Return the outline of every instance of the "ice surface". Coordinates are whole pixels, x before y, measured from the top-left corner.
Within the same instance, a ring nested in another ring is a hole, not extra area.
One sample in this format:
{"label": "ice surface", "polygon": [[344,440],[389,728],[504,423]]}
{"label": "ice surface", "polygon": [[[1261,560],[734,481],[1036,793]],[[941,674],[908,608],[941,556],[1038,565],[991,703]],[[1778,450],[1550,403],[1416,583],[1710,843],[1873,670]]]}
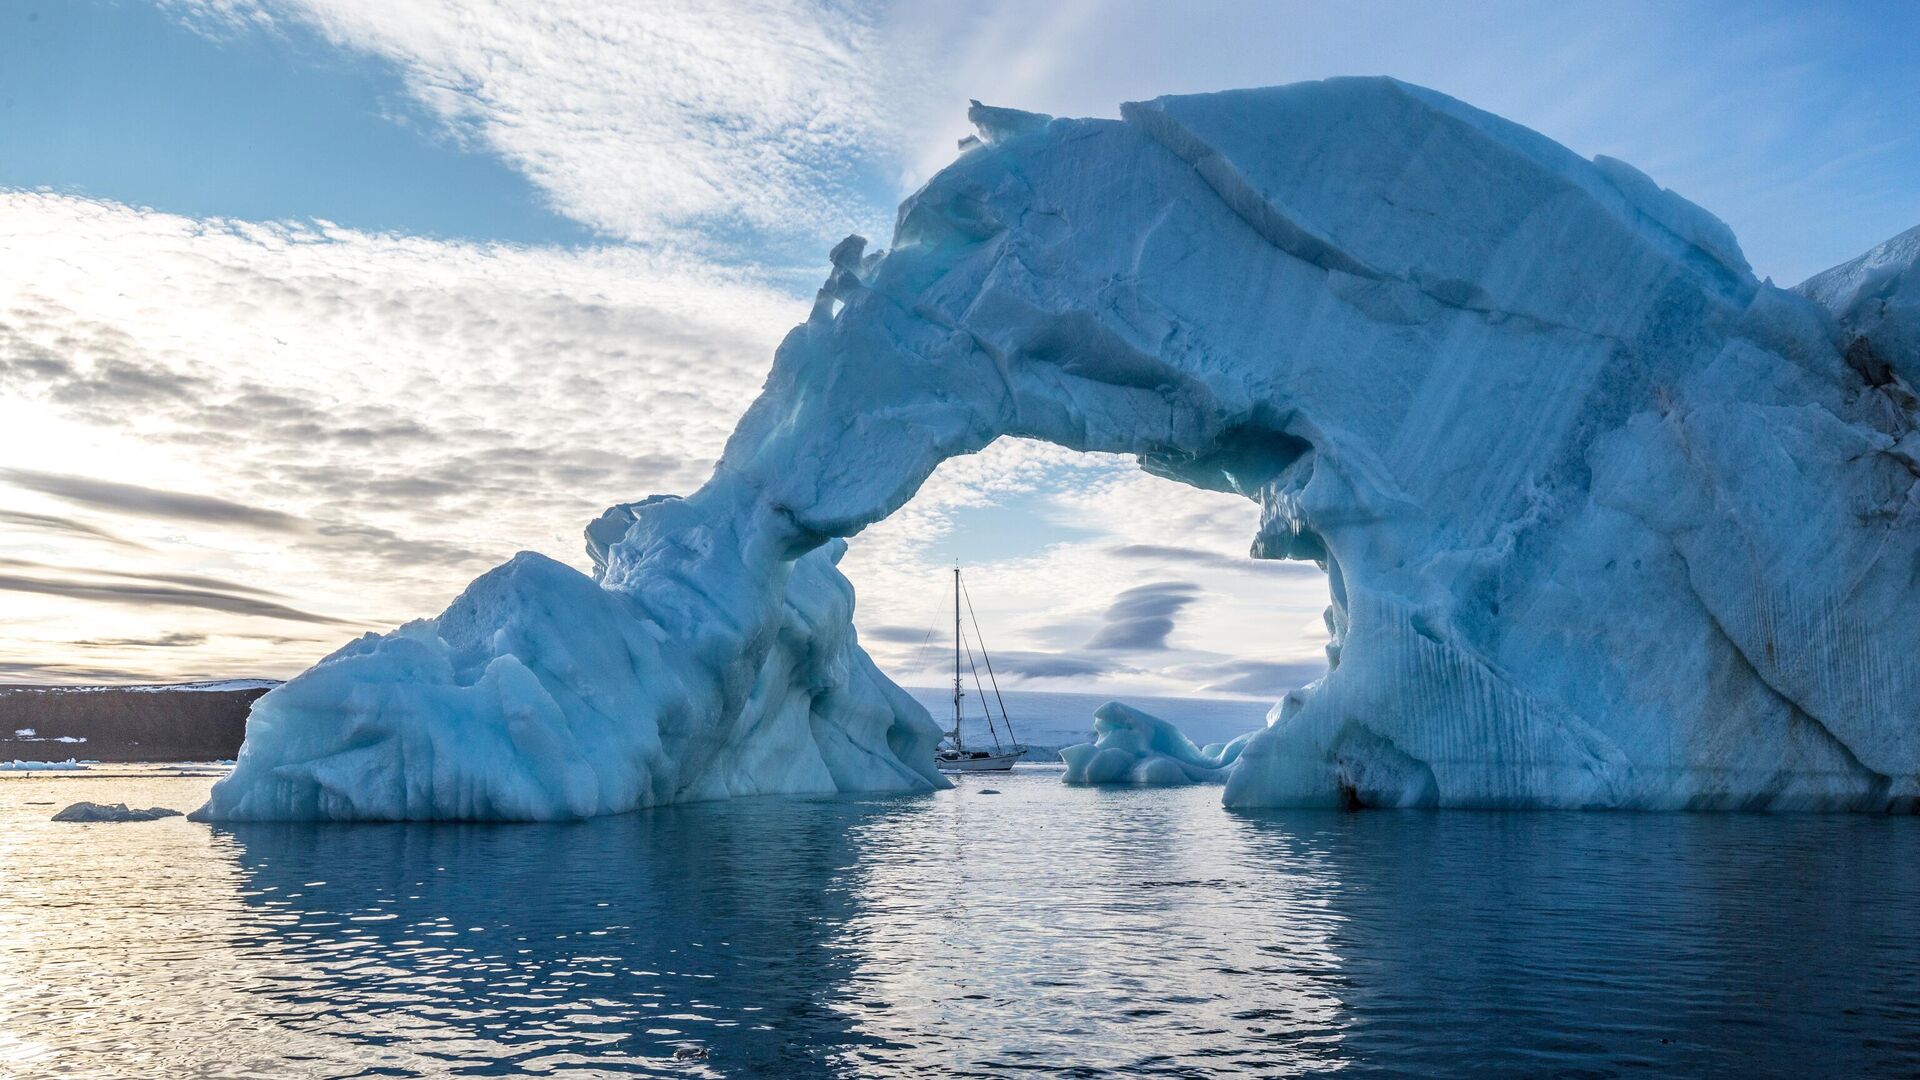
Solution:
{"label": "ice surface", "polygon": [[0,763],[0,771],[86,771],[90,765],[70,758],[64,761],[41,761],[15,760]]}
{"label": "ice surface", "polygon": [[[752,794],[929,789],[943,784],[931,760],[939,729],[910,697],[882,677],[854,639],[851,587],[834,566],[845,546],[837,540],[782,566],[778,581],[684,573],[672,563],[712,549],[674,548],[659,554],[651,589],[616,590],[544,557],[526,552],[479,579],[439,617],[355,641],[255,703],[237,764],[195,816],[216,819],[559,819],[620,812],[659,803]],[[715,529],[698,539],[723,547],[732,539]]]}
{"label": "ice surface", "polygon": [[162,818],[181,816],[181,811],[163,807],[152,807],[144,809],[131,808],[125,803],[105,804],[83,801],[71,805],[53,815],[52,821],[89,823],[96,822],[137,822],[157,820]]}
{"label": "ice surface", "polygon": [[[1909,391],[1920,386],[1920,226],[1880,244],[1855,259],[1813,277],[1794,289],[1830,310],[1847,336],[1849,346],[1862,339],[1868,341],[1875,366],[1886,366],[1898,374]],[[1882,372],[1863,372],[1871,380],[1883,380]],[[1867,358],[1854,354],[1856,363]]]}
{"label": "ice surface", "polygon": [[1920,795],[1919,441],[1914,434],[1911,243],[1903,239],[1792,294],[1756,280],[1724,223],[1620,162],[1588,162],[1540,135],[1435,93],[1384,78],[1344,80],[1131,103],[1116,122],[979,109],[982,136],[902,206],[891,252],[840,243],[810,318],[788,335],[709,481],[695,494],[618,507],[588,528],[598,581],[527,554],[486,576],[439,618],[355,643],[259,702],[239,765],[202,812],[211,817],[567,817],[746,792],[930,787],[934,725],[860,651],[849,626],[852,593],[825,550],[903,505],[940,462],[1010,435],[1135,456],[1149,472],[1258,501],[1254,556],[1315,560],[1332,581],[1330,673],[1281,702],[1229,771],[1229,805],[1912,809]]}
{"label": "ice surface", "polygon": [[1250,731],[1230,740],[1200,748],[1171,723],[1125,704],[1111,701],[1096,710],[1094,720],[1095,742],[1064,747],[1060,753],[1067,766],[1064,781],[1068,783],[1168,785],[1225,781],[1228,772],[1255,733]]}

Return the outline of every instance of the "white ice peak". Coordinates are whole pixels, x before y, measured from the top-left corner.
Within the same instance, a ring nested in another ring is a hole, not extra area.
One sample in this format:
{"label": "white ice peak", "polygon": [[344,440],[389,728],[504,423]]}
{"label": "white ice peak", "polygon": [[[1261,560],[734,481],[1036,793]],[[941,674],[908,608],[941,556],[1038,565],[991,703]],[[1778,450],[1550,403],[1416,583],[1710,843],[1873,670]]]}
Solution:
{"label": "white ice peak", "polygon": [[1254,555],[1318,560],[1333,581],[1331,673],[1287,697],[1229,767],[1228,804],[1911,809],[1920,793],[1920,443],[1915,440],[1914,244],[1805,287],[1827,307],[1756,281],[1726,225],[1619,161],[1585,161],[1542,136],[1438,94],[1387,79],[1345,79],[1128,104],[1120,121],[1059,119],[976,107],[983,138],[906,202],[884,258],[843,243],[813,316],[789,335],[709,482],[691,496],[620,507],[588,528],[599,581],[528,554],[480,579],[441,617],[356,642],[258,703],[238,766],[201,812],[210,817],[566,817],[747,792],[929,787],[935,726],[853,642],[850,587],[831,564],[839,541],[900,507],[941,461],[1011,434],[1138,457],[1149,472],[1258,500],[1264,513]]}

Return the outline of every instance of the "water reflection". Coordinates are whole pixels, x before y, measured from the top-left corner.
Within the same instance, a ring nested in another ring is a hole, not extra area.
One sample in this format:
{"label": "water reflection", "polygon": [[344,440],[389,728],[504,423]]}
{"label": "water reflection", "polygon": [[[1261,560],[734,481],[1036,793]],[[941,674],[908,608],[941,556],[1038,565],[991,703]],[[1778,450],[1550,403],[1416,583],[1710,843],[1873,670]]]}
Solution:
{"label": "water reflection", "polygon": [[[845,981],[851,968],[844,951],[829,946],[848,922],[856,898],[842,883],[857,862],[856,828],[904,811],[901,802],[840,800],[808,803],[750,800],[728,805],[686,807],[567,825],[244,826],[230,832],[255,921],[237,946],[300,962],[303,976],[267,990],[273,1018],[293,1027],[314,1027],[364,1045],[385,1068],[501,1076],[562,1068],[720,1070],[730,1075],[801,1075],[820,1071],[825,1052],[860,1041],[843,1014],[825,1006],[828,989]],[[673,1059],[703,1049],[715,1053],[706,1063]]]}
{"label": "water reflection", "polygon": [[[56,826],[46,821],[56,780],[0,791],[0,1073],[40,1076],[653,1074],[735,1076],[1275,1075],[1342,1071],[1437,1075],[1916,1074],[1920,1057],[1920,820],[1861,817],[1411,812],[1227,814],[1213,792],[1068,789],[1044,772],[996,779],[929,796],[816,801],[744,800],[558,826],[260,826],[214,830],[177,820],[141,826]],[[156,790],[140,802],[190,803]]]}
{"label": "water reflection", "polygon": [[1659,1075],[1915,1075],[1920,1061],[1920,950],[1913,937],[1920,902],[1920,821],[1861,816],[1499,813],[1361,813],[1303,828],[1299,817],[1241,818],[1243,828],[1288,851],[1305,838],[1324,854],[1341,918],[1330,927],[1329,950],[1338,957],[1343,1055],[1357,1063],[1419,1072],[1467,1075],[1603,1075],[1650,1070]]}

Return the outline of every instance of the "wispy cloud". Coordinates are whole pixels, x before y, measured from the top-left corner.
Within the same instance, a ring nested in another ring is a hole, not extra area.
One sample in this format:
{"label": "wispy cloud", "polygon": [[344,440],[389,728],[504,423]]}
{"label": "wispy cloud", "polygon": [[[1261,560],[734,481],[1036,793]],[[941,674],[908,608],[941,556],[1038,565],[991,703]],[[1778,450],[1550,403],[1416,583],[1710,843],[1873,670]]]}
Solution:
{"label": "wispy cloud", "polygon": [[1260,573],[1274,573],[1317,577],[1323,573],[1313,564],[1291,560],[1261,559],[1230,556],[1214,551],[1175,545],[1135,543],[1107,547],[1107,553],[1126,559]]}
{"label": "wispy cloud", "polygon": [[1317,660],[1275,661],[1251,659],[1237,659],[1228,661],[1183,665],[1172,669],[1170,674],[1192,682],[1203,692],[1264,697],[1276,697],[1311,681],[1326,672],[1325,663]]}
{"label": "wispy cloud", "polygon": [[[698,485],[761,379],[773,346],[806,304],[754,280],[626,248],[560,250],[442,242],[314,226],[202,221],[67,196],[0,192],[0,387],[0,484],[16,496],[0,521],[22,554],[73,562],[62,546],[84,536],[123,548],[146,583],[16,575],[0,659],[57,654],[62,642],[132,636],[142,611],[169,610],[200,622],[163,629],[210,634],[206,652],[150,674],[290,674],[325,652],[327,641],[273,647],[234,620],[307,616],[395,622],[440,609],[474,574],[524,548],[582,564],[579,528],[608,504]],[[168,574],[270,583],[281,611],[241,601],[242,590],[164,580]],[[126,396],[73,390],[126,379],[146,385],[176,381],[191,393]],[[86,522],[62,507],[86,507]]]}
{"label": "wispy cloud", "polygon": [[64,566],[8,557],[0,557],[0,566],[16,570],[24,570],[39,574],[98,576],[147,583],[159,583],[279,599],[279,594],[261,588],[206,575],[160,572],[144,572],[117,570],[108,568]]}
{"label": "wispy cloud", "polygon": [[13,468],[0,468],[0,481],[82,505],[129,514],[211,524],[238,525],[280,532],[302,531],[307,525],[300,518],[269,508],[235,502],[218,497],[169,491],[105,480]]}
{"label": "wispy cloud", "polygon": [[932,628],[888,625],[883,624],[863,628],[860,632],[860,637],[864,640],[902,644],[920,645],[931,640]]}
{"label": "wispy cloud", "polygon": [[52,662],[10,661],[0,660],[0,678],[21,685],[85,683],[125,684],[138,682],[149,677],[145,670],[117,668],[99,665]]}
{"label": "wispy cloud", "polygon": [[878,26],[882,5],[858,0],[772,0],[630,5],[571,0],[519,3],[508,0],[424,0],[398,5],[380,0],[172,0],[196,26],[221,34],[296,24],[315,29],[338,45],[384,59],[399,69],[414,97],[454,133],[505,158],[547,193],[556,210],[609,234],[651,244],[708,242],[741,233],[812,246],[867,222],[879,207],[862,187],[885,175],[880,164],[898,141],[897,106],[915,88],[892,75],[914,67],[887,56]]}
{"label": "wispy cloud", "polygon": [[101,528],[84,522],[58,515],[6,510],[0,510],[0,525],[65,534],[125,547],[137,547],[141,546],[125,538]]}
{"label": "wispy cloud", "polygon": [[208,639],[207,635],[196,633],[172,633],[150,638],[116,638],[74,641],[69,643],[77,647],[118,649],[127,648],[189,648],[204,645]]}
{"label": "wispy cloud", "polygon": [[345,626],[357,625],[352,621],[314,613],[250,596],[154,583],[87,582],[74,580],[37,578],[0,573],[0,590],[82,600],[99,601],[126,607],[182,607],[318,624]]}
{"label": "wispy cloud", "polygon": [[1105,658],[1078,654],[1015,651],[995,655],[994,663],[998,672],[1026,679],[1063,679],[1094,678],[1139,671],[1139,669]]}

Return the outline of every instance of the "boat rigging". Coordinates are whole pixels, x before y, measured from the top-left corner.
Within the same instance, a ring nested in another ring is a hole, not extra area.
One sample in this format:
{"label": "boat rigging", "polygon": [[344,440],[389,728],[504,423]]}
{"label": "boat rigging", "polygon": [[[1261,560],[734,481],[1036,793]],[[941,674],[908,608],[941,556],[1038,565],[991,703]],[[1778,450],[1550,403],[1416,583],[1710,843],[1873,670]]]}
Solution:
{"label": "boat rigging", "polygon": [[[1008,771],[1028,748],[1017,742],[970,600],[962,582],[960,567],[956,564],[953,571],[954,589],[954,657],[952,726],[936,751],[936,765],[943,772],[975,772]],[[971,675],[994,750],[968,748],[964,742],[962,729],[964,689],[962,674],[962,656]],[[987,684],[992,690],[991,705],[981,683],[979,668],[962,628],[962,600],[973,628],[973,639],[979,643],[979,660],[986,667]],[[1001,743],[1000,727],[1006,729],[1007,743]],[[998,706],[999,718],[996,724],[992,706]]]}

